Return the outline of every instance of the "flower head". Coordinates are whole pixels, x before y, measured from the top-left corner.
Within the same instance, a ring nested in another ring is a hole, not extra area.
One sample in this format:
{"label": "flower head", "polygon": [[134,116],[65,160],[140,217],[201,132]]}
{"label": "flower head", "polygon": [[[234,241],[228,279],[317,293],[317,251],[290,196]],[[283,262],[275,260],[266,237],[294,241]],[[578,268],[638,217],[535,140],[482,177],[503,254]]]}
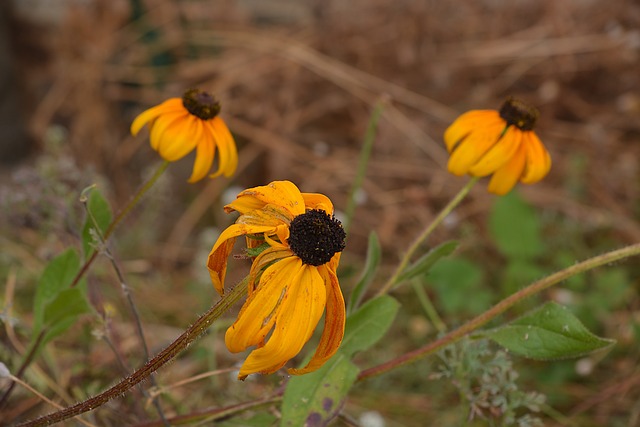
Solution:
{"label": "flower head", "polygon": [[131,126],[131,132],[135,137],[145,124],[149,124],[150,134],[150,143],[153,149],[157,151],[163,159],[172,162],[181,159],[196,148],[196,157],[192,173],[188,181],[192,183],[200,180],[208,174],[213,164],[216,148],[219,152],[218,169],[211,177],[222,175],[229,177],[235,172],[238,161],[237,151],[234,140],[225,123],[218,115],[220,111],[220,104],[209,93],[196,89],[187,90],[182,98],[172,98],[143,112],[135,118]]}
{"label": "flower head", "polygon": [[473,110],[461,115],[445,131],[444,138],[447,149],[451,156],[448,163],[448,171],[459,176],[466,174],[481,177],[493,174],[488,187],[489,192],[501,195],[508,193],[518,181],[527,184],[538,182],[547,175],[551,166],[551,159],[546,149],[532,129],[539,114],[537,110],[518,100],[508,99],[499,110]]}
{"label": "flower head", "polygon": [[303,369],[288,369],[289,374],[298,375],[319,369],[337,350],[344,336],[345,307],[336,272],[346,235],[339,221],[333,217],[333,204],[323,194],[303,193],[290,181],[276,181],[268,185],[248,189],[241,192],[235,201],[224,207],[227,213],[237,211],[240,215],[236,222],[223,231],[209,254],[208,266],[213,284],[219,293],[223,293],[227,261],[237,237],[245,236],[249,250],[257,248],[262,249],[253,261],[249,276],[248,297],[235,322],[226,332],[225,342],[230,352],[241,352],[252,346],[256,346],[242,365],[238,376],[240,380],[253,373],[269,374],[278,370],[290,359],[297,355],[312,335],[326,307],[324,329],[314,356]]}

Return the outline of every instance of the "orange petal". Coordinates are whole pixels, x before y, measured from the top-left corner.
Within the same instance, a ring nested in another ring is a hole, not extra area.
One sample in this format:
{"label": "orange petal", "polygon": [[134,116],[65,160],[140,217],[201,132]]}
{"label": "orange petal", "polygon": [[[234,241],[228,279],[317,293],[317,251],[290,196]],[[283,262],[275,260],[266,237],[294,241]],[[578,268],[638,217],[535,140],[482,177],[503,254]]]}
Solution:
{"label": "orange petal", "polygon": [[166,136],[166,130],[170,127],[175,125],[181,122],[188,117],[188,113],[185,111],[180,111],[164,114],[153,121],[150,127],[150,134],[149,138],[151,147],[158,152],[159,147]]}
{"label": "orange petal", "polygon": [[198,134],[198,127],[195,123],[201,119],[191,115],[187,115],[183,120],[174,123],[165,130],[165,134],[158,147],[159,154],[167,161],[177,161],[195,149],[199,141],[198,138],[201,138],[201,134]]}
{"label": "orange petal", "polygon": [[[242,379],[252,373],[260,373],[267,374],[275,372],[287,361],[299,353],[302,348],[312,335],[322,315],[326,302],[326,292],[323,279],[315,266],[302,265],[300,261],[300,269],[291,280],[290,288],[277,311],[274,331],[264,346],[251,352],[245,361],[239,372],[238,378]],[[256,295],[260,292],[260,288],[253,294]],[[293,270],[288,268],[289,276]],[[293,258],[299,261],[298,257]],[[275,266],[283,261],[279,261]]]}
{"label": "orange petal", "polygon": [[225,343],[230,352],[236,353],[263,342],[266,336],[277,321],[280,309],[286,302],[298,294],[293,290],[294,286],[293,279],[298,276],[303,264],[298,257],[290,257],[281,260],[266,269],[262,274],[258,288],[249,296],[240,311],[236,320],[232,326],[227,329],[225,336]]}
{"label": "orange petal", "polygon": [[500,137],[506,126],[504,121],[495,121],[490,123],[486,123],[482,126],[475,129],[459,143],[452,153],[448,163],[448,170],[455,175],[463,175],[469,172],[469,170],[486,152],[498,142]]}
{"label": "orange petal", "polygon": [[232,237],[217,245],[217,247],[211,251],[208,257],[207,267],[209,271],[213,286],[220,295],[224,295],[224,284],[226,273],[228,258],[232,251],[236,240],[236,237]]}
{"label": "orange petal", "polygon": [[497,143],[486,152],[469,170],[469,174],[479,177],[490,175],[510,160],[521,144],[523,132],[515,126],[509,126],[507,130]]}
{"label": "orange petal", "polygon": [[344,299],[335,272],[323,266],[319,268],[326,287],[326,307],[325,322],[323,332],[319,344],[313,357],[305,367],[300,369],[289,369],[288,372],[292,375],[300,375],[317,370],[319,368],[336,353],[344,336],[344,332],[346,316]]}
{"label": "orange petal", "polygon": [[210,123],[217,147],[220,153],[219,168],[211,177],[215,177],[223,174],[227,177],[232,176],[237,167],[238,161],[238,156],[235,142],[231,134],[223,120],[216,116]]}
{"label": "orange petal", "polygon": [[287,216],[288,212],[280,206],[268,205],[261,209],[248,212],[240,216],[236,222],[236,223],[254,226],[268,226],[273,227],[269,234],[275,234],[277,231],[276,227],[289,224],[290,220]]}
{"label": "orange petal", "polygon": [[274,262],[287,257],[294,255],[288,247],[282,245],[278,247],[271,247],[265,250],[253,260],[249,275],[251,279],[249,285],[249,296],[252,292],[256,282],[264,269]]}
{"label": "orange petal", "polygon": [[334,208],[332,203],[330,199],[326,196],[322,194],[314,193],[301,193],[305,203],[305,207],[308,209],[317,210],[322,210],[330,214],[334,214]]}
{"label": "orange petal", "polygon": [[525,149],[524,144],[521,144],[518,150],[510,160],[493,174],[488,187],[489,192],[499,195],[503,195],[509,192],[520,178],[523,172],[525,165]]}
{"label": "orange petal", "polygon": [[461,142],[464,138],[477,129],[487,126],[498,121],[505,123],[500,117],[498,112],[494,110],[471,110],[458,117],[445,131],[444,138],[447,149],[450,154],[453,151],[457,144]]}
{"label": "orange petal", "polygon": [[232,224],[224,230],[218,238],[211,251],[209,256],[219,248],[226,240],[237,237],[242,235],[253,234],[258,234],[268,232],[275,232],[275,227],[268,225],[258,225],[236,224]]}
{"label": "orange petal", "polygon": [[531,184],[539,181],[547,175],[551,167],[551,158],[548,152],[536,134],[532,131],[524,132],[523,144],[526,149],[526,164],[524,172],[520,181],[526,184]]}
{"label": "orange petal", "polygon": [[[288,181],[275,181],[267,185],[251,188],[243,191],[239,194],[237,200],[225,206],[225,210],[236,210],[243,212],[249,206],[253,207],[258,206],[263,207],[268,204],[284,207],[288,212],[291,219],[305,212],[305,202],[298,188],[292,183]],[[248,198],[244,200],[241,199]]]}
{"label": "orange petal", "polygon": [[132,135],[136,136],[145,124],[155,119],[161,115],[179,111],[180,109],[184,110],[180,98],[171,98],[158,105],[146,110],[137,116],[132,123],[130,129]]}
{"label": "orange petal", "polygon": [[[198,142],[195,160],[193,170],[188,182],[193,183],[199,181],[207,175],[213,163],[215,154],[214,145],[209,135],[205,132],[202,136],[202,139]],[[200,127],[204,127],[201,123]]]}

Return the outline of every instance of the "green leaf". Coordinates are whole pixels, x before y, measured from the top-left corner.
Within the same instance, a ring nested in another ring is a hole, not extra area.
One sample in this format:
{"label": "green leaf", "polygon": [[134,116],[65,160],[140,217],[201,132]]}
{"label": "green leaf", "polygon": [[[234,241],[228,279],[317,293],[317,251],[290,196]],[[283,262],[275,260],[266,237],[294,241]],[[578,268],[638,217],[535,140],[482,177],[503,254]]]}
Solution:
{"label": "green leaf", "polygon": [[364,294],[373,280],[381,259],[381,248],[377,234],[372,230],[369,235],[368,243],[367,256],[364,268],[361,276],[352,291],[347,309],[348,314],[355,311],[358,307]]}
{"label": "green leaf", "polygon": [[48,325],[53,325],[70,317],[73,318],[90,311],[90,307],[81,289],[77,288],[71,288],[62,291],[46,306],[44,316],[44,323]]}
{"label": "green leaf", "polygon": [[539,217],[534,210],[520,198],[515,191],[507,195],[496,199],[491,211],[489,222],[490,232],[501,253],[508,258],[532,258],[540,254],[545,250],[541,238]]}
{"label": "green leaf", "polygon": [[82,250],[87,259],[94,250],[93,247],[96,242],[91,234],[91,230],[97,227],[103,236],[111,222],[112,215],[109,203],[95,187],[90,187],[82,192],[83,194],[89,191],[89,196],[87,200],[87,214],[82,231]]}
{"label": "green leaf", "polygon": [[401,274],[397,280],[397,283],[411,279],[417,276],[427,274],[431,268],[438,260],[451,254],[458,246],[458,242],[454,241],[450,241],[441,244],[434,248],[424,255],[411,265],[405,269],[405,271]]}
{"label": "green leaf", "polygon": [[39,334],[42,329],[47,304],[56,298],[61,291],[69,287],[79,270],[79,257],[73,249],[69,249],[64,252],[49,262],[45,268],[38,284],[34,298],[34,319],[33,336]]}
{"label": "green leaf", "polygon": [[400,305],[396,300],[386,294],[368,301],[362,307],[352,314],[348,316],[345,329],[345,336],[341,345],[340,351],[351,357],[358,351],[363,351],[369,348],[382,338],[392,324]]}
{"label": "green leaf", "polygon": [[339,351],[323,366],[319,370],[305,375],[292,377],[288,383],[284,395],[282,407],[282,426],[318,426],[325,425],[330,420],[337,415],[347,394],[357,377],[359,370],[350,360],[356,352],[365,350],[369,348],[382,338],[392,324],[399,307],[398,302],[391,297],[384,295],[369,301],[354,313],[348,317],[345,329],[345,335]]}
{"label": "green leaf", "polygon": [[483,272],[474,262],[461,258],[446,258],[441,260],[431,269],[427,280],[433,287],[437,293],[439,306],[448,314],[457,315],[468,313],[473,314],[478,314],[485,310],[491,305],[492,295],[486,288],[482,286]]}
{"label": "green leaf", "polygon": [[544,360],[563,358],[575,358],[613,345],[616,341],[598,337],[586,329],[582,323],[565,308],[554,302],[550,302],[502,327],[481,333],[514,353],[528,358]]}
{"label": "green leaf", "polygon": [[281,426],[323,426],[336,416],[343,406],[343,401],[357,378],[359,370],[348,358],[344,353],[338,353],[317,371],[301,376],[292,377],[288,383],[283,397]]}

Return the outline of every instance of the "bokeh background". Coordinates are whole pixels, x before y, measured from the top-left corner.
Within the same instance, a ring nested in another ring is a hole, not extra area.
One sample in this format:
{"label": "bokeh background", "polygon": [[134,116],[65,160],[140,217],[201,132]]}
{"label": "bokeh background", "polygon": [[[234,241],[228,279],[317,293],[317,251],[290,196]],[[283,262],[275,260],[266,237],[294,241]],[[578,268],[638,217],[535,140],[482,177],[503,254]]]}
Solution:
{"label": "bokeh background", "polygon": [[[153,348],[158,351],[218,298],[209,285],[204,260],[220,228],[230,223],[220,207],[241,189],[283,179],[293,180],[303,191],[327,193],[339,210],[345,209],[369,117],[376,102],[385,105],[343,261],[343,285],[347,295],[365,258],[368,234],[375,229],[384,248],[379,287],[411,240],[467,181],[447,174],[442,132],[457,115],[469,109],[498,108],[508,95],[536,105],[542,113],[536,130],[552,155],[553,166],[548,178],[534,186],[518,186],[518,196],[534,211],[544,249],[527,265],[535,269],[509,279],[534,279],[585,258],[640,239],[640,2],[627,0],[501,1],[354,0],[349,2],[306,0],[13,0],[0,4],[0,273],[5,309],[10,302],[18,341],[28,336],[34,286],[46,260],[76,244],[84,212],[77,200],[81,189],[96,182],[115,208],[123,206],[160,161],[144,136],[131,137],[128,130],[132,119],[143,110],[192,87],[205,88],[221,100],[222,114],[240,146],[240,165],[234,178],[187,184],[193,157],[177,162],[114,235],[114,247],[130,282]],[[558,414],[543,418],[548,425],[640,425],[639,310],[640,270],[635,259],[614,267],[613,274],[585,278],[544,296],[583,310],[582,318],[597,334],[617,339],[619,344],[608,354],[580,360],[543,363],[515,360],[523,389],[541,391]],[[391,425],[424,425],[425,418],[439,425],[458,425],[465,404],[452,386],[430,377],[434,361],[423,361],[356,387],[344,410],[354,418],[374,409]],[[497,197],[487,194],[484,181],[433,236],[433,245],[452,238],[463,242],[458,252],[481,273],[465,291],[490,305],[508,291],[499,284],[510,258],[497,249],[488,222]],[[60,385],[51,393],[64,404],[98,392],[114,380],[114,357],[94,333],[96,326],[88,318],[50,346],[40,368]],[[169,412],[177,413],[264,396],[279,387],[280,376],[237,383],[227,374],[173,390],[164,400]],[[141,362],[131,322],[108,263],[100,261],[89,279],[91,298],[97,311],[111,310],[119,349],[135,367]],[[393,334],[360,361],[364,368],[419,346],[434,336],[434,329],[424,318],[409,287],[396,293],[404,305]],[[160,374],[160,382],[169,383],[242,360],[226,351],[216,329]],[[445,303],[453,298],[442,286],[427,289],[436,307],[445,305],[444,318],[451,327],[473,315],[476,307]],[[8,419],[31,416],[48,410],[27,392],[17,393]],[[130,401],[124,399],[96,412],[99,425],[114,425]],[[19,362],[19,351],[3,331],[1,357],[9,367]],[[239,278],[246,273],[246,264],[236,263],[230,277]],[[46,389],[46,382],[35,371],[29,379]],[[126,418],[133,425],[140,412]]]}

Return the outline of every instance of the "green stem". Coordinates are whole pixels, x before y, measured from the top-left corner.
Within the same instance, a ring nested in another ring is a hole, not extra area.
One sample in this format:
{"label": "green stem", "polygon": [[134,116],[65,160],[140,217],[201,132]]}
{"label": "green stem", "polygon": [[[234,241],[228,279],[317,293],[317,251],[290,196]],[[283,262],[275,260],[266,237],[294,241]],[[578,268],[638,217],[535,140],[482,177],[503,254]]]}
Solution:
{"label": "green stem", "polygon": [[[104,240],[106,241],[111,235],[116,227],[141,199],[147,191],[151,188],[164,172],[169,165],[169,161],[164,161],[149,180],[145,182],[141,188],[136,193],[130,201],[117,215],[108,226],[104,234]],[[81,268],[70,285],[71,288],[75,287],[86,272],[97,256],[98,252],[94,251],[90,257]]]}
{"label": "green stem", "polygon": [[628,257],[640,255],[640,243],[638,243],[594,257],[560,271],[533,283],[499,302],[491,308],[453,331],[434,341],[420,348],[384,363],[361,372],[358,378],[359,381],[376,376],[429,355],[459,340],[487,323],[524,299],[542,291],[571,277],[587,271]]}
{"label": "green stem", "polygon": [[430,299],[422,284],[413,279],[411,284],[427,316],[433,325],[440,333],[444,333],[446,330],[446,325],[442,320]]}
{"label": "green stem", "polygon": [[440,212],[436,217],[413,242],[407,251],[393,274],[379,291],[378,296],[388,293],[398,280],[411,260],[412,257],[422,244],[435,229],[453,210],[465,197],[478,180],[478,177],[472,177],[467,183],[445,207]]}
{"label": "green stem", "polygon": [[191,344],[217,319],[242,297],[247,291],[248,278],[247,277],[213,306],[172,343],[140,368],[107,390],[91,398],[64,409],[18,425],[17,427],[26,427],[47,426],[70,418],[97,408],[112,399],[124,393],[142,381],[146,379],[154,372],[173,359]]}
{"label": "green stem", "polygon": [[387,101],[386,99],[382,99],[376,103],[371,114],[360,153],[359,161],[355,178],[348,198],[348,202],[345,212],[344,230],[347,234],[351,225],[357,204],[356,198],[357,192],[361,189],[368,165],[376,135],[378,123]]}

